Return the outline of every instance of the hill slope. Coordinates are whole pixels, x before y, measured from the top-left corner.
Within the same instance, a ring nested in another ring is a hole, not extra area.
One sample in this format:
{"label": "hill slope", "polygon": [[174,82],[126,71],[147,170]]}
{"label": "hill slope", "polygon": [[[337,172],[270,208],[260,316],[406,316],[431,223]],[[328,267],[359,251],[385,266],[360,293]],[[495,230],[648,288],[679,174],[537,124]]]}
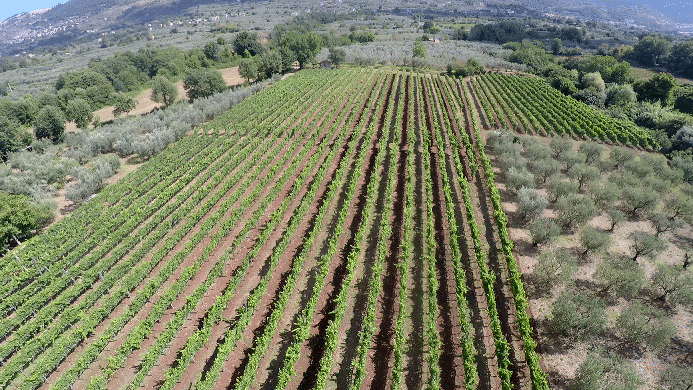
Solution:
{"label": "hill slope", "polygon": [[[139,0],[71,0],[50,9],[21,13],[0,22],[0,54],[11,54],[38,47],[67,42],[85,36],[106,33],[129,27],[143,27],[150,22],[176,16],[181,17],[196,7],[211,4],[239,3],[236,1],[214,0],[157,0],[153,1]],[[481,3],[473,1],[440,4],[432,0],[415,1],[392,1],[375,4],[356,0],[336,1],[309,1],[301,4],[301,11],[311,12],[322,11],[330,12],[339,11],[347,12],[353,9],[410,9],[431,10],[444,13],[477,14],[510,16],[535,13],[545,16],[553,15],[608,22],[614,22],[625,25],[657,29],[674,30],[674,23],[670,18],[645,6],[617,1],[610,1],[605,4],[591,0],[578,3],[567,1],[493,0]],[[273,2],[280,4],[275,0],[270,0],[268,6]]]}

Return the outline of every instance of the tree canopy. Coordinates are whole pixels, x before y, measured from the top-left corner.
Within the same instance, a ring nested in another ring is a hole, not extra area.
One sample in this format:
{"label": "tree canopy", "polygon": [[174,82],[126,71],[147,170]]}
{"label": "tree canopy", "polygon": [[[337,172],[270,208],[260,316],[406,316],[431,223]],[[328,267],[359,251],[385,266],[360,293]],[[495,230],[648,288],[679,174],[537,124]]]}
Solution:
{"label": "tree canopy", "polygon": [[17,245],[15,238],[22,241],[32,236],[32,232],[41,227],[51,220],[53,216],[48,207],[34,204],[30,198],[22,195],[12,195],[0,190],[0,253],[3,253],[12,247]]}
{"label": "tree canopy", "polygon": [[638,43],[633,46],[633,54],[634,59],[646,65],[653,66],[658,65],[662,59],[666,57],[671,49],[672,45],[668,40],[656,36],[648,35],[640,39]]}
{"label": "tree canopy", "polygon": [[186,75],[183,81],[185,90],[186,90],[191,101],[203,97],[207,97],[219,92],[223,92],[227,87],[221,75],[218,71],[211,69],[191,69]]}
{"label": "tree canopy", "polygon": [[166,106],[169,106],[174,103],[178,96],[178,89],[175,84],[165,77],[161,76],[157,76],[152,83],[152,98],[155,102],[162,103]]}
{"label": "tree canopy", "polygon": [[59,108],[52,106],[45,106],[38,112],[35,122],[35,135],[37,139],[48,138],[55,142],[63,141],[62,140],[64,136],[65,124],[66,119],[64,113]]}
{"label": "tree canopy", "polygon": [[262,53],[262,47],[259,42],[257,33],[245,31],[242,31],[237,34],[232,43],[233,48],[235,53],[239,55],[243,55],[247,52],[252,56]]}

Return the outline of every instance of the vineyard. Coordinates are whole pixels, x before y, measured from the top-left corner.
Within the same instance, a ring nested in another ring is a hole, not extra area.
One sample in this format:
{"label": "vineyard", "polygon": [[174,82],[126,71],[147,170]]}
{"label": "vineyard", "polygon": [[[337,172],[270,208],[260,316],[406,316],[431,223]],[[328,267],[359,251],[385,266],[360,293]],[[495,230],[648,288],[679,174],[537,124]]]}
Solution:
{"label": "vineyard", "polygon": [[495,74],[487,74],[473,79],[470,83],[475,95],[479,96],[480,108],[490,127],[503,128],[511,128],[527,134],[548,135],[566,135],[579,140],[592,139],[604,142],[644,148],[656,148],[657,144],[648,131],[638,127],[629,121],[619,121],[595,110],[583,103],[562,94],[541,79],[529,77],[517,77]]}
{"label": "vineyard", "polygon": [[[571,131],[575,134],[646,147],[653,145],[641,132],[561,107],[563,101],[547,95],[545,100],[518,98],[520,88],[538,88],[532,79],[488,75],[464,81],[433,74],[420,74],[392,69],[353,69],[303,71],[248,99],[176,143],[33,240],[29,240],[0,260],[0,388],[39,388],[282,389],[441,388],[548,389],[535,349],[521,274],[516,264],[491,166],[483,151],[479,121],[507,121],[526,132]],[[549,111],[536,107],[549,101],[558,104]]]}

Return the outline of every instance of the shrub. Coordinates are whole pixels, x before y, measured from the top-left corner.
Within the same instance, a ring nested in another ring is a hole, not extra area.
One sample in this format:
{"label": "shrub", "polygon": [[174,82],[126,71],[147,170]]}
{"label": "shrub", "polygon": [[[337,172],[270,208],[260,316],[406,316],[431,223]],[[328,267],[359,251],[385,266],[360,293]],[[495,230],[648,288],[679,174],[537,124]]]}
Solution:
{"label": "shrub", "polygon": [[643,256],[652,258],[666,249],[666,242],[658,236],[643,232],[634,232],[630,235],[633,242],[631,248],[634,253],[632,260],[637,261],[638,257]]}
{"label": "shrub", "polygon": [[36,230],[46,225],[53,218],[53,214],[48,206],[34,203],[29,197],[22,195],[12,195],[0,190],[0,253],[6,252],[10,247],[10,242],[12,247],[18,244],[17,239],[20,242],[31,237]]}
{"label": "shrub", "polygon": [[558,199],[556,203],[556,209],[558,216],[557,221],[565,228],[573,228],[584,224],[596,214],[597,208],[589,197],[577,194],[570,194],[572,195],[563,196]]}
{"label": "shrub", "polygon": [[624,360],[614,355],[607,357],[603,357],[597,352],[594,351],[589,353],[586,359],[580,365],[573,383],[572,389],[577,390],[637,390],[641,382],[636,375],[630,362]]}
{"label": "shrub", "polygon": [[73,174],[78,180],[76,184],[66,188],[65,194],[67,199],[76,203],[85,201],[93,194],[97,192],[104,187],[106,178],[107,179],[113,175],[120,165],[120,161],[115,155],[105,155],[98,158],[92,162],[91,169],[85,167],[81,167],[75,170]]}
{"label": "shrub", "polygon": [[639,345],[643,343],[656,352],[661,352],[669,343],[671,339],[676,333],[676,328],[672,322],[666,317],[665,313],[660,310],[653,308],[644,306],[641,302],[635,301],[622,311],[616,321],[616,326],[622,338],[633,345]]}
{"label": "shrub", "polygon": [[575,339],[585,339],[595,335],[601,332],[603,328],[606,316],[605,309],[606,305],[600,298],[592,296],[584,291],[576,291],[571,289],[567,289],[562,291],[552,306],[551,326],[553,330],[562,335]]}
{"label": "shrub", "polygon": [[583,250],[584,250],[583,254],[599,252],[607,249],[611,242],[611,239],[609,235],[591,227],[585,226],[580,230],[579,234],[579,238],[580,244]]}
{"label": "shrub", "polygon": [[549,195],[549,201],[554,203],[560,198],[572,194],[576,194],[578,191],[579,184],[565,179],[560,175],[553,175],[549,180],[547,187],[547,191]]}
{"label": "shrub", "polygon": [[600,73],[598,72],[593,72],[591,73],[587,73],[583,75],[583,86],[586,88],[593,88],[600,92],[605,91],[605,84]]}
{"label": "shrub", "polygon": [[552,239],[560,234],[560,229],[558,225],[554,221],[550,219],[539,218],[534,220],[530,223],[529,228],[530,235],[532,239],[532,245],[535,246],[541,245],[549,243]]}
{"label": "shrub", "polygon": [[523,187],[517,191],[517,210],[519,218],[527,222],[534,220],[542,214],[548,203],[546,199],[536,190]]}
{"label": "shrub", "polygon": [[616,257],[608,256],[599,263],[593,276],[602,286],[602,292],[609,291],[619,297],[630,299],[634,297],[638,294],[645,283],[645,278],[643,269],[636,263],[632,262]]}

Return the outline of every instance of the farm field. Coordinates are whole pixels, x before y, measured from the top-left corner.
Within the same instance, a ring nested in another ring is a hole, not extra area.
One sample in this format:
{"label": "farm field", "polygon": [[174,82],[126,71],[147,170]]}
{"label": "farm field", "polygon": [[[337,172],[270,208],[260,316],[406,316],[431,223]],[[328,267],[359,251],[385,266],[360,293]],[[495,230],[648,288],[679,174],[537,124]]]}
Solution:
{"label": "farm field", "polygon": [[304,70],[253,96],[176,143],[48,229],[0,259],[0,388],[67,388],[264,389],[459,388],[548,389],[547,381],[538,361],[522,279],[490,161],[485,155],[481,127],[512,127],[529,134],[565,133],[576,139],[598,138],[608,143],[651,148],[655,142],[645,134],[587,110],[571,117],[559,99],[545,98],[556,107],[546,111],[509,94],[525,83],[539,95],[544,90],[529,78],[489,75],[464,80],[391,68]]}

